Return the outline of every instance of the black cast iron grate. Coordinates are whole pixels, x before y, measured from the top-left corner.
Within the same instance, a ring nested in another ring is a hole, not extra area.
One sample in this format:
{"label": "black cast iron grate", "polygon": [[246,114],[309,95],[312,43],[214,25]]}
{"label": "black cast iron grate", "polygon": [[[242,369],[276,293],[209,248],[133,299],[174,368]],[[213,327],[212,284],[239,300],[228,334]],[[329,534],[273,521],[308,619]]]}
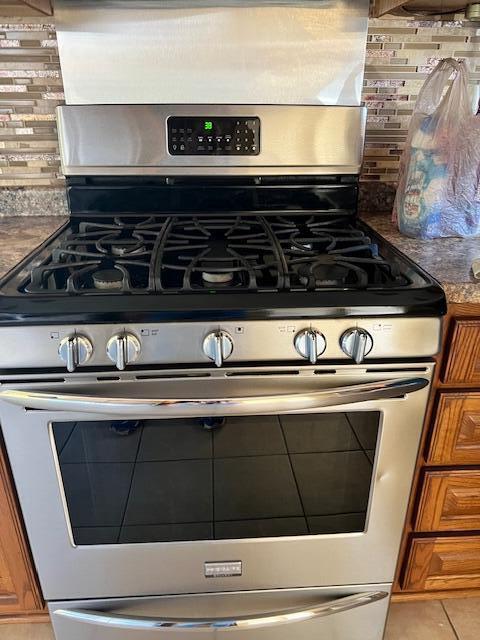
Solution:
{"label": "black cast iron grate", "polygon": [[63,293],[73,295],[87,294],[184,293],[215,291],[316,291],[324,289],[350,289],[402,287],[409,284],[408,278],[401,273],[397,265],[382,258],[375,243],[360,229],[346,222],[344,218],[332,219],[314,215],[270,216],[225,214],[218,216],[200,215],[147,217],[142,219],[119,216],[104,222],[81,222],[68,232],[46,260],[32,268],[30,279],[23,288],[26,293]]}

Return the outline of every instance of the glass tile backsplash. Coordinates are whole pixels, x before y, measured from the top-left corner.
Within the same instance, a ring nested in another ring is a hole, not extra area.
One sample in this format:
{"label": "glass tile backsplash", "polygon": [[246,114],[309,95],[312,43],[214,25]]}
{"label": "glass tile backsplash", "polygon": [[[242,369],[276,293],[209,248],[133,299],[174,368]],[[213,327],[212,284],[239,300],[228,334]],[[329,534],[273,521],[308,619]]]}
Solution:
{"label": "glass tile backsplash", "polygon": [[[363,97],[369,109],[365,157],[362,180],[369,183],[393,183],[397,180],[399,157],[405,141],[409,121],[418,91],[429,73],[440,58],[450,56],[466,60],[472,73],[473,90],[480,84],[480,30],[474,24],[460,21],[436,22],[389,17],[370,21]],[[63,186],[63,180],[60,170],[55,123],[55,109],[64,99],[54,24],[40,19],[5,19],[0,25],[0,187],[33,186]],[[388,198],[390,193],[386,184]]]}

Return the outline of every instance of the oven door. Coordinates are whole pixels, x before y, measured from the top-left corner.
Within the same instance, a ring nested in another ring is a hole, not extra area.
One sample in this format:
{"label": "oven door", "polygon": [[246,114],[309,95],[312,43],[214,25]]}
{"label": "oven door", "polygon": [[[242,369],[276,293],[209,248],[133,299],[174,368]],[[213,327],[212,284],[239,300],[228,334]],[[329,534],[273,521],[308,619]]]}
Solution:
{"label": "oven door", "polygon": [[392,582],[433,365],[389,365],[289,368],[251,368],[173,372],[128,372],[117,375],[70,374],[58,379],[3,379],[0,389],[0,417],[22,509],[45,597],[50,600],[232,591]]}

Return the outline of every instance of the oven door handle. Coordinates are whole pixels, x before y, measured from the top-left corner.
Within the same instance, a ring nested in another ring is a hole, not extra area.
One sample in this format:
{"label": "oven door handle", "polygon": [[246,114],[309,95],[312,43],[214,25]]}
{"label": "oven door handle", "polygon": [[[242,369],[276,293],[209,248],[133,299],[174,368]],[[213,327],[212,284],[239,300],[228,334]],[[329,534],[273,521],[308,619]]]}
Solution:
{"label": "oven door handle", "polygon": [[77,609],[57,609],[52,615],[88,624],[132,630],[166,630],[197,631],[201,629],[220,631],[233,629],[244,630],[306,621],[347,611],[379,601],[387,597],[389,593],[382,591],[373,591],[353,595],[336,599],[316,605],[276,612],[268,612],[253,616],[240,616],[236,618],[213,618],[209,619],[199,618],[149,618],[141,616],[126,616],[119,614],[91,610]]}
{"label": "oven door handle", "polygon": [[426,378],[415,378],[397,379],[346,386],[301,393],[243,397],[207,398],[200,399],[188,398],[172,398],[168,399],[109,397],[29,390],[5,389],[0,391],[0,400],[29,409],[56,411],[68,411],[86,413],[94,413],[117,417],[132,416],[139,418],[205,417],[220,416],[263,415],[290,413],[386,399],[398,398],[425,388],[430,383]]}

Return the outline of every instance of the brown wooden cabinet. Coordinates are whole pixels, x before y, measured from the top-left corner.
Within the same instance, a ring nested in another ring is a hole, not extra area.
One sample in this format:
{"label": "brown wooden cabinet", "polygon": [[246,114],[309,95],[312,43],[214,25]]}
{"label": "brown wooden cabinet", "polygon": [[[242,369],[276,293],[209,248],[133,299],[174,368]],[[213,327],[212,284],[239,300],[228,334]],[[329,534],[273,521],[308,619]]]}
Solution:
{"label": "brown wooden cabinet", "polygon": [[409,0],[373,0],[371,4],[371,13],[372,17],[379,17],[388,13],[393,10],[406,4]]}
{"label": "brown wooden cabinet", "polygon": [[372,0],[371,5],[371,13],[372,17],[378,17],[394,11],[397,12],[403,7],[411,11],[415,9],[421,13],[426,10],[429,14],[437,12],[442,13],[457,11],[462,12],[467,3],[466,0],[450,0],[446,3],[445,0]]}
{"label": "brown wooden cabinet", "polygon": [[421,498],[415,524],[415,530],[420,532],[437,531],[453,531],[480,530],[480,471],[458,470],[454,471],[426,471],[421,494]]}
{"label": "brown wooden cabinet", "polygon": [[473,537],[412,538],[408,560],[408,567],[404,581],[404,588],[412,590],[434,590],[480,588],[480,536]]}
{"label": "brown wooden cabinet", "polygon": [[445,323],[442,355],[438,358],[433,391],[427,415],[424,436],[421,446],[397,576],[396,593],[404,597],[437,597],[467,589],[480,590],[480,305],[451,305]]}
{"label": "brown wooden cabinet", "polygon": [[456,383],[475,384],[480,385],[480,320],[476,319],[472,320],[463,319],[454,321],[452,334],[451,345],[443,377],[443,381],[449,383]]}
{"label": "brown wooden cabinet", "polygon": [[0,16],[11,16],[18,17],[23,16],[27,17],[32,16],[38,16],[53,15],[53,5],[51,0],[0,0]]}
{"label": "brown wooden cabinet", "polygon": [[9,471],[3,446],[0,439],[0,623],[4,617],[27,616],[43,612],[44,606],[24,532],[22,523],[19,514],[16,496]]}
{"label": "brown wooden cabinet", "polygon": [[435,420],[431,444],[427,459],[428,463],[445,465],[456,464],[480,464],[480,393],[473,392],[467,393],[444,393],[440,394]]}

